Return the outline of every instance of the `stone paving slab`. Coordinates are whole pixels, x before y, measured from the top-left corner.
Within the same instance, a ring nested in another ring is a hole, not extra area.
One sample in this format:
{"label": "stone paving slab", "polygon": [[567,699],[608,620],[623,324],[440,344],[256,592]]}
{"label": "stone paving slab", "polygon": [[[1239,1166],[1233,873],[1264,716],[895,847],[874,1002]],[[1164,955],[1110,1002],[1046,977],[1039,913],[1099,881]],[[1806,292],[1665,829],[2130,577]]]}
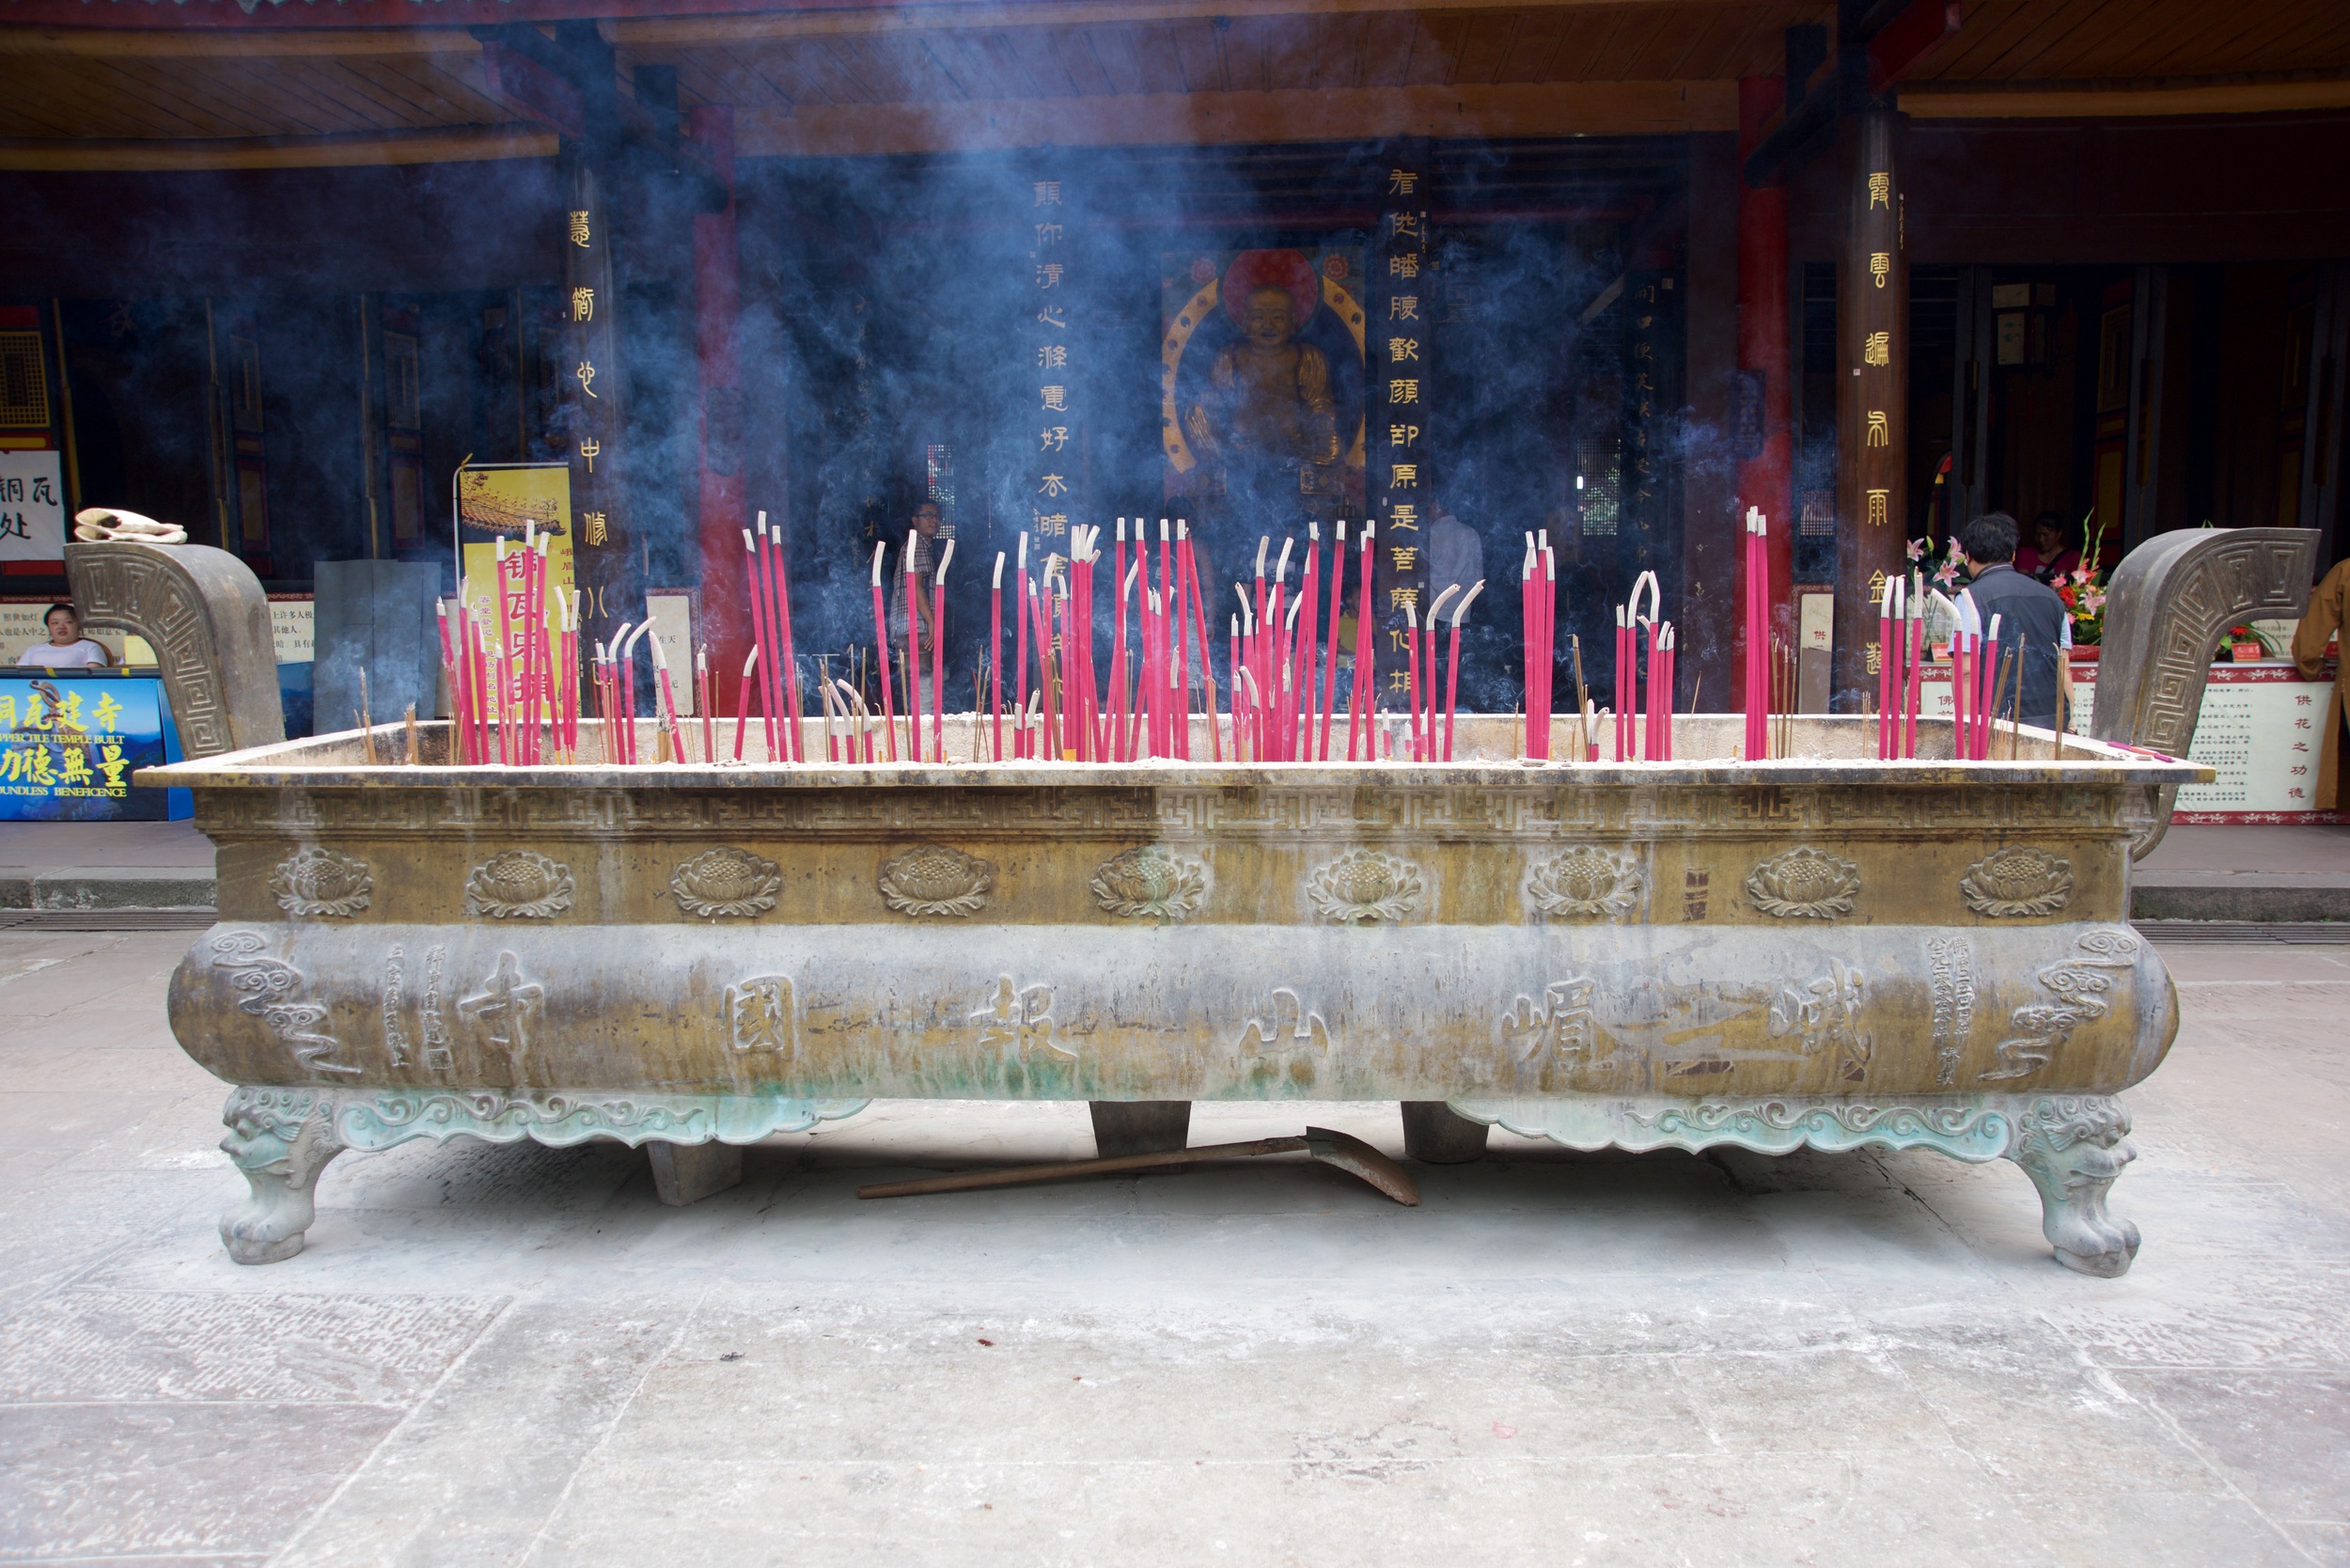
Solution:
{"label": "stone paving slab", "polygon": [[[213,1224],[243,1184],[214,1149],[223,1090],[168,1042],[161,995],[185,933],[0,936],[0,1562],[1056,1564],[1798,1563],[2350,1563],[2350,948],[2169,949],[2186,1019],[2172,1059],[2130,1097],[2140,1155],[2113,1201],[2146,1235],[2137,1268],[2115,1282],[2069,1275],[2049,1259],[2030,1185],[2011,1165],[1964,1166],[1931,1155],[1574,1154],[1501,1134],[1479,1165],[1419,1169],[1426,1203],[1407,1212],[1319,1166],[1278,1158],[1170,1175],[871,1203],[853,1193],[878,1177],[1090,1152],[1082,1106],[895,1103],[748,1151],[743,1185],[682,1211],[657,1203],[641,1152],[417,1142],[328,1168],[307,1252],[285,1264],[240,1269],[222,1254]],[[1201,1105],[1196,1142],[1331,1124],[1400,1150],[1394,1106]]]}

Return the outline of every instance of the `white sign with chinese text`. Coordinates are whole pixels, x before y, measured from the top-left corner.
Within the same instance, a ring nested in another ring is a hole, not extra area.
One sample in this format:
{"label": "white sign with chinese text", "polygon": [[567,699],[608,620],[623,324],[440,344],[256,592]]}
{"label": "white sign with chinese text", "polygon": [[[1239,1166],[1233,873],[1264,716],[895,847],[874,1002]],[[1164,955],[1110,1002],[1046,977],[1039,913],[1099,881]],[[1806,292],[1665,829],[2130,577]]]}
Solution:
{"label": "white sign with chinese text", "polygon": [[65,510],[59,454],[54,451],[0,451],[0,560],[61,562],[65,539]]}
{"label": "white sign with chinese text", "polygon": [[[2317,754],[2330,682],[2303,682],[2288,661],[2214,666],[2205,690],[2188,759],[2215,769],[2214,783],[2183,788],[2177,796],[2174,820],[2208,823],[2280,819],[2321,809],[2316,798]],[[2071,729],[2087,733],[2093,712],[2095,682],[2076,666]],[[1948,717],[1951,710],[1947,673],[1922,687],[1922,713],[1931,717]]]}

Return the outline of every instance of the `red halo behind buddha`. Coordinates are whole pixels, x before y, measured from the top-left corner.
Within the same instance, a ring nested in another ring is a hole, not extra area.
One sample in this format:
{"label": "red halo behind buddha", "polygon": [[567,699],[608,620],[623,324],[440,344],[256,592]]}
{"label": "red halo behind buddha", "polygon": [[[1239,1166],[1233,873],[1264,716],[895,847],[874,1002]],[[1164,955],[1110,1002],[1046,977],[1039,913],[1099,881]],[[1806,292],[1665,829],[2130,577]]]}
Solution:
{"label": "red halo behind buddha", "polygon": [[1219,290],[1219,302],[1234,324],[1245,327],[1246,302],[1250,293],[1263,288],[1280,289],[1291,296],[1294,308],[1294,323],[1302,330],[1320,302],[1320,281],[1312,265],[1300,252],[1291,249],[1261,249],[1245,251],[1236,256],[1224,272]]}

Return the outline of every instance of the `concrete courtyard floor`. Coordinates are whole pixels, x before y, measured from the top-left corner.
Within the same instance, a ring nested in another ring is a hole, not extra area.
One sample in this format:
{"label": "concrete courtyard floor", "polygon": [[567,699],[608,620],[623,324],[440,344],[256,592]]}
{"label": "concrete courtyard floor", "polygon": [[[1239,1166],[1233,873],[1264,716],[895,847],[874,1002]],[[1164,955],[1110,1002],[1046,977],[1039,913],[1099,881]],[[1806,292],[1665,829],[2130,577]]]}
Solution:
{"label": "concrete courtyard floor", "polygon": [[[861,1204],[853,1188],[877,1175],[1092,1152],[1083,1106],[896,1103],[750,1152],[744,1184],[683,1211],[659,1206],[641,1152],[419,1143],[330,1167],[307,1253],[273,1267],[231,1264],[213,1225],[244,1184],[214,1150],[224,1090],[179,1053],[163,1022],[164,985],[188,934],[0,937],[0,1560],[164,1564],[1153,1564],[2350,1563],[2350,947],[2170,947],[2186,1021],[2170,1060],[2130,1098],[2141,1157],[2113,1194],[2145,1236],[2137,1268],[2119,1282],[2073,1276],[2051,1262],[2029,1182],[2013,1165],[1963,1166],[1934,1155],[1578,1156],[1500,1136],[1484,1164],[1419,1169],[1425,1206],[1404,1211],[1334,1171],[1285,1160],[1133,1180]],[[1200,1106],[1195,1143],[1335,1124],[1401,1152],[1393,1105]]]}

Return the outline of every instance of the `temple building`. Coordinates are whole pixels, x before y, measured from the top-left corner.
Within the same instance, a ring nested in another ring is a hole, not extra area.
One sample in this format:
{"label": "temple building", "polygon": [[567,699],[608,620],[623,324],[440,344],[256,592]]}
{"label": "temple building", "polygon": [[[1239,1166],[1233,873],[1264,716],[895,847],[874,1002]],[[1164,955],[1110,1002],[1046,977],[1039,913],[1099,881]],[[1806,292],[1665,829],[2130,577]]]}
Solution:
{"label": "temple building", "polygon": [[2336,0],[1636,0],[1491,6],[1437,0],[944,0],[916,7],[711,0],[13,1],[0,50],[0,588],[15,610],[64,595],[60,547],[80,507],[125,507],[240,554],[284,604],[459,584],[453,540],[557,531],[591,643],[657,602],[731,689],[750,640],[743,537],[763,516],[788,543],[800,657],[853,671],[874,637],[868,581],[928,501],[960,551],[946,585],[946,683],[969,706],[997,552],[1066,553],[1072,526],[1184,518],[1224,614],[1260,550],[1373,522],[1382,685],[1400,681],[1403,619],[1486,579],[1465,632],[1462,706],[1507,712],[1517,699],[1522,560],[1538,534],[1559,560],[1559,683],[1607,678],[1612,608],[1649,570],[1680,633],[1679,705],[1736,706],[1743,516],[1769,518],[1774,635],[1803,650],[1803,706],[1857,711],[1872,690],[1876,587],[1991,509],[2016,515],[2050,567],[2082,550],[2092,569],[2164,529],[2262,524],[2320,528],[2320,567],[2350,550],[2342,430],[2350,357],[2350,10]]}

